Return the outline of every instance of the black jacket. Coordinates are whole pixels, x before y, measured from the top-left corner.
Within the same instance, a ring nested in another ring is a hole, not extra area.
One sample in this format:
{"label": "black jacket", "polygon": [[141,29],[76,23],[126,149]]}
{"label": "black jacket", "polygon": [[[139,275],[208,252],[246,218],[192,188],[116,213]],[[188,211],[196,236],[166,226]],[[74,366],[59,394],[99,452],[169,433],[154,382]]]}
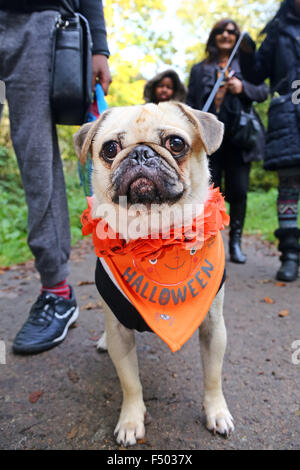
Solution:
{"label": "black jacket", "polygon": [[[193,108],[201,110],[203,107],[217,79],[216,67],[216,63],[209,63],[202,61],[192,67],[189,80],[188,93],[186,103]],[[243,109],[248,110],[251,106],[253,101],[261,102],[267,99],[268,93],[268,87],[264,84],[256,86],[245,80],[242,76],[238,59],[234,58],[231,65],[231,69],[235,71],[235,76],[241,80],[243,84],[243,91],[241,95],[233,95],[228,92],[226,94],[220,110],[219,119],[224,122],[223,116],[226,116],[224,111],[227,107],[234,109],[239,99]],[[249,151],[242,150],[242,158],[245,163],[251,161],[263,159],[264,143],[264,131],[261,123],[261,131],[256,148]],[[214,103],[213,102],[208,112],[216,114]],[[226,130],[225,131],[225,140],[226,138]],[[226,129],[226,121],[225,128]]]}
{"label": "black jacket", "polygon": [[65,3],[69,5],[72,10],[80,13],[88,20],[91,31],[93,43],[93,54],[101,54],[109,56],[109,51],[107,43],[105,22],[104,18],[102,0],[22,0],[0,0],[0,9],[10,10],[28,13],[36,11],[51,10],[61,11]]}
{"label": "black jacket", "polygon": [[300,105],[292,104],[292,94],[296,91],[292,87],[293,81],[300,78],[300,18],[289,14],[286,20],[276,20],[269,31],[259,50],[255,54],[255,43],[253,43],[253,54],[240,53],[240,63],[243,75],[254,84],[258,84],[270,77],[271,93],[279,93],[281,97],[273,99],[269,110],[269,118],[265,159],[264,165],[265,169],[274,170],[287,167],[300,166]]}

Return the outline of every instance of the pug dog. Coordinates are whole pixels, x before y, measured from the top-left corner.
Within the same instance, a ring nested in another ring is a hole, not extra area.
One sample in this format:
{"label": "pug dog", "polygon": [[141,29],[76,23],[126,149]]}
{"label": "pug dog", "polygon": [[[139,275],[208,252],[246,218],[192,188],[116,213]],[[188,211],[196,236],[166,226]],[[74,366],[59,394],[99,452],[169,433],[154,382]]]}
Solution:
{"label": "pug dog", "polygon": [[[165,231],[170,220],[168,212],[172,211],[172,224],[176,225],[182,214],[181,208],[186,204],[193,208],[206,202],[209,193],[210,179],[207,156],[215,152],[221,144],[223,136],[223,125],[214,115],[195,110],[177,101],[108,109],[97,121],[83,125],[74,137],[75,150],[82,164],[86,161],[88,151],[91,155],[93,164],[92,186],[94,191],[91,215],[93,219],[104,218],[111,228],[129,243],[131,239],[127,229],[129,223],[135,222],[140,228],[139,237],[149,234],[149,211],[153,204],[160,217],[156,218],[154,231]],[[117,307],[121,321],[105,296],[102,303],[104,307],[106,330],[98,344],[99,349],[108,350],[120,380],[123,394],[123,399],[120,416],[115,429],[117,443],[127,446],[132,445],[145,436],[145,421],[146,411],[139,374],[134,332],[127,324],[126,309],[131,309],[130,303],[104,259],[100,258],[101,263],[99,285],[109,276],[114,296],[120,296],[120,302]],[[223,316],[224,283],[215,296],[206,315],[199,328],[200,346],[204,380],[204,407],[207,429],[227,436],[234,430],[233,419],[229,411],[222,391],[221,372],[226,343],[226,331]],[[132,215],[129,210],[136,205],[142,208]],[[126,197],[127,205],[120,204],[120,199]],[[107,293],[110,289],[106,283],[102,292]],[[103,205],[110,210],[103,216]]]}

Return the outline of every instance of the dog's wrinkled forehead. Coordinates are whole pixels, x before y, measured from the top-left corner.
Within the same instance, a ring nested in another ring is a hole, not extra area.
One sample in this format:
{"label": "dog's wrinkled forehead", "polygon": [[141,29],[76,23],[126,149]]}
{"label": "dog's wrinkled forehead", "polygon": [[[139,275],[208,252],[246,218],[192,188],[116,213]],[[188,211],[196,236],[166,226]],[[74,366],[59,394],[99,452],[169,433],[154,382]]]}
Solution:
{"label": "dog's wrinkled forehead", "polygon": [[149,104],[136,106],[112,109],[107,115],[103,121],[97,132],[94,141],[99,138],[103,141],[114,136],[120,138],[124,146],[131,145],[135,143],[160,143],[162,133],[167,131],[174,132],[178,132],[184,136],[189,141],[193,127],[189,121],[184,116],[180,108],[164,104],[157,105],[149,103]]}
{"label": "dog's wrinkled forehead", "polygon": [[112,140],[117,140],[123,148],[141,143],[154,143],[160,145],[167,136],[173,135],[181,137],[191,147],[198,153],[202,148],[209,156],[218,149],[222,142],[224,125],[212,114],[193,109],[188,106],[178,102],[164,102],[157,105],[151,104],[112,108],[104,112],[100,118],[95,122],[84,124],[74,136],[75,150],[80,159],[81,163],[85,163],[88,152],[91,146],[95,153],[99,152],[103,144]]}

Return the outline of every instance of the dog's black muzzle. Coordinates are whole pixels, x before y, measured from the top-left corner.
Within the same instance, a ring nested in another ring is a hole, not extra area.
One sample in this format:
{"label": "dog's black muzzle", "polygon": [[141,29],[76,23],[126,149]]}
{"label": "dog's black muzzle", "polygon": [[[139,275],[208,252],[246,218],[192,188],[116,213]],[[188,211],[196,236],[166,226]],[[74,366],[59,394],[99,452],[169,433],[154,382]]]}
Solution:
{"label": "dog's black muzzle", "polygon": [[133,159],[134,160],[140,165],[147,165],[152,162],[154,158],[158,156],[156,152],[150,147],[146,145],[140,145],[136,147],[129,153],[127,158]]}
{"label": "dog's black muzzle", "polygon": [[113,173],[111,179],[114,192],[113,198],[113,202],[118,203],[120,196],[127,196],[129,203],[142,203],[149,204],[153,203],[174,202],[182,197],[184,190],[184,183],[182,182],[178,173],[173,166],[153,149],[149,145],[141,144],[134,148],[120,164]]}

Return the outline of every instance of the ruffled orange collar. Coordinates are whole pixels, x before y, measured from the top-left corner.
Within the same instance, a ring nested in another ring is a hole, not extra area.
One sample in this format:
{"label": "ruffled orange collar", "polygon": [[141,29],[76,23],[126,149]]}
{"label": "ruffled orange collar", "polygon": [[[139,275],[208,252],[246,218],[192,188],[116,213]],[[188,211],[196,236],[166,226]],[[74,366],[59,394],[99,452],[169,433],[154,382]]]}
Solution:
{"label": "ruffled orange collar", "polygon": [[[140,238],[126,242],[119,234],[114,232],[105,220],[100,218],[94,220],[91,215],[92,209],[92,197],[87,197],[88,208],[84,210],[81,217],[82,227],[82,235],[88,235],[92,233],[95,252],[98,257],[112,257],[116,255],[131,254],[136,258],[141,259],[149,259],[158,258],[164,250],[174,247],[175,245],[188,248],[197,247],[215,235],[227,225],[229,224],[229,216],[226,212],[225,203],[224,199],[218,188],[211,186],[209,190],[209,196],[204,206],[204,210],[202,214],[194,219],[192,224],[188,227],[183,227],[179,233],[178,228],[170,230],[170,238],[164,238],[160,233],[158,238]],[[102,233],[107,232],[107,238],[103,239],[99,239],[96,232],[96,229],[99,223],[102,224]]]}

